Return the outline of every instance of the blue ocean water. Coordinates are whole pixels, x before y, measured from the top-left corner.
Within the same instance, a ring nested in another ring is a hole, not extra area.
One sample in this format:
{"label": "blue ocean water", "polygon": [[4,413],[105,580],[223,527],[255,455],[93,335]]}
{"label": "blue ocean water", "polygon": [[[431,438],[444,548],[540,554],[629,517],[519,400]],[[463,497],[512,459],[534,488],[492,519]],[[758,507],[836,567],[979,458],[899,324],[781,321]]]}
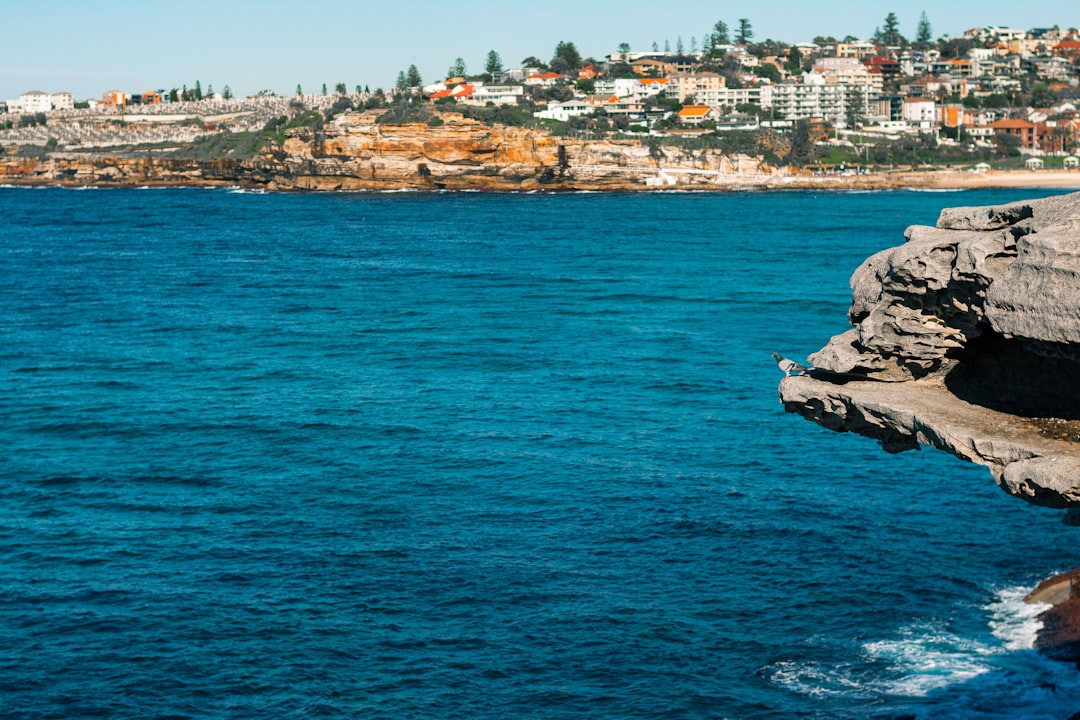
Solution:
{"label": "blue ocean water", "polygon": [[1077,670],[1029,650],[1035,621],[1020,599],[1040,579],[1078,564],[1077,528],[996,489],[988,472],[932,450],[889,456],[868,439],[832,433],[782,411],[772,350],[800,359],[846,328],[849,275],[866,255],[900,242],[907,224],[933,223],[941,207],[1002,202],[1056,191],[599,195],[371,194],[270,194],[198,189],[88,191],[0,188],[0,718],[35,718],[1065,718],[1080,709]]}

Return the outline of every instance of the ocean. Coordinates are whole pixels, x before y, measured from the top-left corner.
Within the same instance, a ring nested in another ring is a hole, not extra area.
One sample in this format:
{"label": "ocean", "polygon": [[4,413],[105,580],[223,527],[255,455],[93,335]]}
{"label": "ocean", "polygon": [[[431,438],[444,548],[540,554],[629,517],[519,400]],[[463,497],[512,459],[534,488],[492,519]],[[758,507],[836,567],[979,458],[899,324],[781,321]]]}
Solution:
{"label": "ocean", "polygon": [[827,431],[782,410],[773,350],[800,361],[846,327],[850,274],[872,252],[901,243],[907,224],[933,224],[942,206],[995,204],[1064,190],[597,194],[269,194],[220,189],[0,189],[0,718],[67,718],[635,719],[640,718],[1066,718],[1080,709],[1077,669],[1032,651],[1036,610],[1020,600],[1040,579],[1077,566],[1080,529],[1062,524],[1063,512],[1034,507],[997,489],[988,471],[934,450],[888,455],[869,439]]}

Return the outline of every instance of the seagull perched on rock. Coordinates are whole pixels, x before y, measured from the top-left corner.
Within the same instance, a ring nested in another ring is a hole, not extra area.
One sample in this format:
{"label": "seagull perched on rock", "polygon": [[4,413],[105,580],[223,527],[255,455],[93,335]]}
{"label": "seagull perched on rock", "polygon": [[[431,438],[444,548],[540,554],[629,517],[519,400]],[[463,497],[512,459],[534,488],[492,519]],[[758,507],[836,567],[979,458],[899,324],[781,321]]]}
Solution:
{"label": "seagull perched on rock", "polygon": [[798,375],[802,375],[809,372],[809,368],[794,361],[784,357],[778,353],[773,352],[772,357],[776,362],[779,369],[785,373],[785,376]]}

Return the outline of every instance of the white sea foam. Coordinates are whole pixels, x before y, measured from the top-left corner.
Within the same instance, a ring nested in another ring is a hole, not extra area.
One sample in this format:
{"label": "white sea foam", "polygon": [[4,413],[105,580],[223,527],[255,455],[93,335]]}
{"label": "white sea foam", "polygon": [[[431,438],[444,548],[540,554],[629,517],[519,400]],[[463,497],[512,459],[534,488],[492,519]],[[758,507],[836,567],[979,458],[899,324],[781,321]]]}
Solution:
{"label": "white sea foam", "polygon": [[1050,604],[1034,603],[1025,603],[1024,599],[1031,589],[1020,587],[1010,587],[998,591],[996,600],[985,607],[991,614],[990,625],[993,635],[1003,641],[1006,650],[1021,650],[1033,648],[1037,634],[1042,627],[1042,622],[1036,617],[1049,608]]}
{"label": "white sea foam", "polygon": [[827,700],[884,702],[902,707],[913,701],[916,708],[933,707],[930,717],[965,719],[979,718],[992,719],[1017,717],[1059,719],[1080,700],[1080,690],[1076,670],[1068,664],[1050,659],[1031,649],[1041,624],[1037,617],[1047,606],[1023,602],[1030,588],[1010,587],[996,591],[994,599],[985,606],[988,632],[979,638],[964,637],[938,622],[907,626],[892,638],[868,642],[859,646],[860,657],[838,663],[783,661],[765,669],[770,681],[801,695]]}

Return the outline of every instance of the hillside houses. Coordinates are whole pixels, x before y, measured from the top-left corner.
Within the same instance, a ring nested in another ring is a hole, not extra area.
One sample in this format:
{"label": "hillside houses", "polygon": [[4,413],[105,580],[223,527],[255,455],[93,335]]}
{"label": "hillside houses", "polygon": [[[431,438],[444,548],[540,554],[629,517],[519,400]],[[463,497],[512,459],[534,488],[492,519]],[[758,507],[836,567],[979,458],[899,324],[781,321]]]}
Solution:
{"label": "hillside houses", "polygon": [[[420,88],[400,87],[384,95],[390,103],[403,96],[423,102],[499,108],[501,118],[524,118],[523,122],[568,123],[573,130],[723,133],[765,127],[785,133],[801,124],[836,132],[879,132],[893,137],[905,133],[961,138],[1031,154],[1075,151],[1079,139],[1077,109],[1080,105],[1080,32],[1054,27],[1028,30],[992,26],[970,29],[957,39],[917,45],[889,46],[869,40],[816,38],[814,43],[717,44],[707,52],[630,52],[624,46],[601,61],[591,58],[571,64],[557,57],[550,66],[532,56],[523,67],[479,75],[454,77]],[[130,114],[134,104],[143,109],[177,103],[176,91],[155,90],[136,92],[111,90],[89,103],[92,110]],[[9,115],[69,112],[74,105],[71,94],[30,91],[7,103]],[[161,111],[184,117],[184,109]],[[323,97],[330,106],[335,96]]]}

